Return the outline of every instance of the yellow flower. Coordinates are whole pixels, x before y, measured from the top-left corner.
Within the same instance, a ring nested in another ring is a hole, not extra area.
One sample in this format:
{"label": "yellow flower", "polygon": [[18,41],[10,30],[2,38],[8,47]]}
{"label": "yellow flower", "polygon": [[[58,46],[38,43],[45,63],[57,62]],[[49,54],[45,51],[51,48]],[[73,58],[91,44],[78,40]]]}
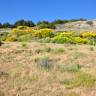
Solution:
{"label": "yellow flower", "polygon": [[96,33],[94,32],[85,32],[81,34],[83,35],[81,36],[86,37],[96,37]]}
{"label": "yellow flower", "polygon": [[88,39],[79,37],[74,37],[75,43],[83,43],[83,44],[88,42]]}
{"label": "yellow flower", "polygon": [[53,30],[52,29],[44,28],[45,29],[41,29],[36,32],[35,33],[35,37],[42,38],[51,37],[55,34],[53,34]]}
{"label": "yellow flower", "polygon": [[5,41],[6,42],[13,42],[14,40],[15,39],[11,37],[7,37]]}
{"label": "yellow flower", "polygon": [[64,32],[57,34],[62,37],[67,36],[68,37],[73,35],[73,32]]}

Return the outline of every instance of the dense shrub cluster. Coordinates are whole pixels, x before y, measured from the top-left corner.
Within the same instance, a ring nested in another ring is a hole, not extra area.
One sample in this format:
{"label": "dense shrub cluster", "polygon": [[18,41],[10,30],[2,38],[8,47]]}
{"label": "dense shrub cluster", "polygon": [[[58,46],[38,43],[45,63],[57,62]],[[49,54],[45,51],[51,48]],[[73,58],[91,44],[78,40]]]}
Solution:
{"label": "dense shrub cluster", "polygon": [[83,34],[82,32],[82,37],[91,38],[96,38],[96,33],[92,32],[84,32]]}
{"label": "dense shrub cluster", "polygon": [[55,24],[52,23],[47,21],[39,21],[37,24],[37,25],[40,29],[47,28],[55,29]]}
{"label": "dense shrub cluster", "polygon": [[18,26],[17,28],[13,28],[11,32],[4,34],[4,32],[2,36],[2,33],[0,37],[2,41],[10,42],[17,41],[21,42],[36,40],[41,42],[50,43],[55,43],[62,44],[66,43],[75,44],[87,44],[96,45],[96,33],[94,32],[85,32],[77,34],[75,33],[77,32],[70,31],[54,32],[54,30],[48,28],[38,29],[33,29],[32,27],[22,26]]}
{"label": "dense shrub cluster", "polygon": [[18,27],[13,29],[6,37],[5,41],[7,42],[18,41],[22,42],[23,41],[30,41],[35,38],[39,39],[42,38],[50,37],[50,38],[54,36],[53,31],[52,29],[44,28],[45,29],[35,30],[30,27],[22,26],[18,26]]}
{"label": "dense shrub cluster", "polygon": [[69,31],[71,32],[63,32],[57,33],[54,37],[49,39],[49,38],[43,40],[47,42],[48,41],[49,42],[62,44],[66,43],[77,44],[87,44],[96,45],[96,33],[94,32],[85,32],[78,34],[75,33],[77,32],[73,32]]}
{"label": "dense shrub cluster", "polygon": [[5,41],[7,42],[14,41],[30,41],[33,36],[34,32],[35,34],[35,30],[34,30],[30,27],[22,26],[18,26],[18,27],[13,29],[7,36]]}
{"label": "dense shrub cluster", "polygon": [[65,43],[78,44],[76,43],[80,44],[83,44],[88,43],[88,39],[86,38],[82,38],[78,36],[76,36],[74,32],[63,32],[59,34],[53,38],[52,37],[52,42],[57,43]]}
{"label": "dense shrub cluster", "polygon": [[1,23],[0,24],[0,28],[16,28],[18,26],[23,26],[34,27],[35,25],[36,24],[32,21],[30,20],[25,20],[21,19],[23,20],[19,20],[14,23],[15,24],[10,24],[9,22]]}
{"label": "dense shrub cluster", "polygon": [[0,35],[0,41],[5,41],[6,37],[8,34],[8,32],[1,32]]}
{"label": "dense shrub cluster", "polygon": [[40,38],[53,37],[54,35],[52,31],[52,29],[44,28],[46,29],[41,29],[36,32],[35,32],[34,36]]}

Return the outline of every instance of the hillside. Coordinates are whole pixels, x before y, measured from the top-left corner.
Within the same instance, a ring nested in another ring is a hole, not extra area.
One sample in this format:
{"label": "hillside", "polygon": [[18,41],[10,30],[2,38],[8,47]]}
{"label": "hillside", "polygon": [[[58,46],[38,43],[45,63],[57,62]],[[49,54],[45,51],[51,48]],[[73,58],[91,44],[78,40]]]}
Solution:
{"label": "hillside", "polygon": [[32,27],[24,26],[18,26],[14,28],[10,28],[6,29],[7,28],[0,29],[1,33],[0,34],[0,96],[96,96],[96,20],[91,20],[93,21],[84,21],[68,22],[70,23],[56,25],[56,29],[45,28],[41,29],[36,26]]}
{"label": "hillside", "polygon": [[96,48],[95,46],[83,45],[74,45],[50,44],[40,43],[35,42],[31,43],[7,43],[1,46],[0,49],[0,96],[96,96]]}
{"label": "hillside", "polygon": [[89,30],[93,31],[91,30],[96,31],[96,20],[88,20],[86,21],[81,21],[71,22],[64,24],[60,24],[56,25],[56,30],[61,31],[68,30],[81,31],[87,31],[85,30],[89,31]]}

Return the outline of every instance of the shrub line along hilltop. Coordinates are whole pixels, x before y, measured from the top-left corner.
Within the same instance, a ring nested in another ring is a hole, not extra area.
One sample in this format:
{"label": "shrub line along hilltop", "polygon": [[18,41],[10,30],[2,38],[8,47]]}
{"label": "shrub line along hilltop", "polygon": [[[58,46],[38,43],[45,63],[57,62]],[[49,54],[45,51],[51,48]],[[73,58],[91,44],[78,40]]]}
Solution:
{"label": "shrub line along hilltop", "polygon": [[11,24],[8,22],[4,23],[0,23],[0,28],[16,28],[18,26],[26,26],[30,27],[39,26],[41,28],[50,28],[54,29],[56,24],[64,24],[70,22],[82,21],[86,21],[86,19],[80,18],[81,19],[77,19],[65,20],[60,20],[62,19],[55,20],[51,22],[47,21],[41,21],[37,22],[37,23],[36,25],[33,21],[29,20],[24,20],[22,19],[17,21],[13,24]]}

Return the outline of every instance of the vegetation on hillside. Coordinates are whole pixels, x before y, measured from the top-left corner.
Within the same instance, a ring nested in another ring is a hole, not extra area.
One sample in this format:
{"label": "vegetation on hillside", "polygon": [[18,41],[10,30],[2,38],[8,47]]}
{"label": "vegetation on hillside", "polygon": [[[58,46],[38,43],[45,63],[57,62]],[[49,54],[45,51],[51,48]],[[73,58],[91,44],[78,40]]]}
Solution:
{"label": "vegetation on hillside", "polygon": [[[6,29],[9,25],[11,29],[9,32],[1,32],[0,35],[0,88],[0,96],[46,96],[46,94],[49,96],[88,96],[86,95],[94,96],[94,94],[96,94],[95,88],[96,90],[96,57],[96,32],[91,30],[92,31],[85,31],[81,32],[73,31],[67,30],[69,31],[58,31],[54,30],[55,26],[55,24],[64,24],[68,22],[74,22],[79,20],[55,20],[54,22],[42,21],[41,21],[36,24],[35,25],[32,21],[28,21],[22,20],[16,22],[15,25],[11,25],[7,23],[6,23],[3,28]],[[87,23],[92,25],[91,21]],[[79,19],[80,21],[85,20],[83,19]],[[94,45],[95,46],[90,46],[90,45]],[[0,26],[2,25],[1,23]]]}
{"label": "vegetation on hillside", "polygon": [[8,23],[10,22],[0,23],[0,28],[15,28],[19,26],[26,26],[31,27],[38,26],[40,28],[48,28],[55,29],[55,25],[58,24],[64,24],[70,22],[82,21],[86,21],[86,19],[80,18],[81,19],[76,19],[64,20],[60,20],[62,19],[55,20],[51,22],[47,21],[41,21],[37,22],[37,23],[36,25],[33,21],[29,20],[24,20],[22,19],[17,21],[13,24]]}
{"label": "vegetation on hillside", "polygon": [[14,28],[10,31],[12,32],[6,33],[4,33],[0,34],[0,37],[2,41],[9,42],[23,42],[36,41],[48,43],[55,43],[62,44],[66,43],[71,44],[85,44],[96,45],[96,32],[90,31],[80,32],[80,33],[73,31],[62,31],[58,32],[60,31],[57,32],[52,29],[47,28],[39,29],[35,29],[31,27],[23,26],[19,26],[16,28]]}

